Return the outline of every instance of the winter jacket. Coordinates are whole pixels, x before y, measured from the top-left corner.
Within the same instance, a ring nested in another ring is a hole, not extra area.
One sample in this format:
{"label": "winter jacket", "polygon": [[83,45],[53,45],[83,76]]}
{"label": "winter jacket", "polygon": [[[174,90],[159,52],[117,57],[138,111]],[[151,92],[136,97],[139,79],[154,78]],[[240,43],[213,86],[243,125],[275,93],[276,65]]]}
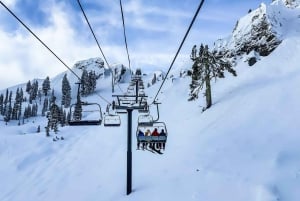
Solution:
{"label": "winter jacket", "polygon": [[159,134],[156,128],[152,133],[152,136],[159,136]]}

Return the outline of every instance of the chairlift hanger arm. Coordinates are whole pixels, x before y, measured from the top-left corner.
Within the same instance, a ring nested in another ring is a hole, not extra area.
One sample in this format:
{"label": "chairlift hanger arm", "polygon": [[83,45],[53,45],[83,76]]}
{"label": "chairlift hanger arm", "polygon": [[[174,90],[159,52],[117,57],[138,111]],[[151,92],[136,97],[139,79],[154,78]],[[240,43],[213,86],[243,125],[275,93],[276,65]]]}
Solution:
{"label": "chairlift hanger arm", "polygon": [[154,120],[152,121],[157,122],[158,121],[160,116],[159,113],[159,109],[158,105],[162,103],[154,102],[155,106],[156,104],[157,110],[157,118]]}
{"label": "chairlift hanger arm", "polygon": [[[134,97],[135,99],[136,95],[112,95],[112,97],[132,97],[133,98]],[[146,98],[149,96],[144,95],[139,95],[138,97]]]}
{"label": "chairlift hanger arm", "polygon": [[117,109],[122,110],[128,110],[126,109],[139,110],[144,109],[144,106],[128,106],[116,105],[116,109],[119,110]]}

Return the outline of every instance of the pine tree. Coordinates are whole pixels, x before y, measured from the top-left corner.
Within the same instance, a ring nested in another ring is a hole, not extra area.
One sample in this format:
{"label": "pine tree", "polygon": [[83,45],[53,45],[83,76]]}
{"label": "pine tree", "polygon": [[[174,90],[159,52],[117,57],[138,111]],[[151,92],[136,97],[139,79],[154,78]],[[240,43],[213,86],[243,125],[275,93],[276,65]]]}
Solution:
{"label": "pine tree", "polygon": [[27,118],[30,118],[32,115],[32,108],[30,104],[27,106]]}
{"label": "pine tree", "polygon": [[42,111],[42,116],[45,116],[45,112],[48,111],[48,104],[49,106],[48,98],[46,98],[45,97],[43,106]]}
{"label": "pine tree", "polygon": [[236,77],[236,73],[232,66],[230,62],[223,59],[223,55],[219,53],[215,52],[210,52],[207,44],[205,47],[201,44],[199,51],[199,55],[197,56],[196,46],[193,47],[191,55],[191,59],[194,63],[192,69],[192,82],[190,86],[191,91],[189,100],[193,100],[198,98],[198,94],[201,89],[205,86],[206,109],[210,108],[212,104],[211,85],[211,80],[214,79],[215,81],[219,78],[224,78],[224,72],[225,70],[229,72]]}
{"label": "pine tree", "polygon": [[20,99],[19,97],[20,95],[19,88],[17,88],[15,99],[14,106],[13,106],[11,119],[14,120],[18,120],[18,116],[20,107],[19,108],[20,103]]}
{"label": "pine tree", "polygon": [[69,82],[67,78],[67,75],[65,74],[62,81],[62,100],[61,104],[64,105],[65,108],[69,107],[71,103],[71,87]]}
{"label": "pine tree", "polygon": [[56,98],[57,97],[53,97],[53,100],[50,107],[50,111],[47,116],[48,120],[48,124],[50,129],[54,130],[56,133],[58,130],[58,125],[60,118],[60,109],[55,102]]}
{"label": "pine tree", "polygon": [[63,108],[64,107],[61,107],[60,112],[60,121],[61,127],[64,127],[65,126],[66,118],[66,114]]}
{"label": "pine tree", "polygon": [[10,121],[11,120],[12,110],[12,91],[10,91],[8,101],[8,105],[6,107],[6,111],[4,119],[6,123]]}
{"label": "pine tree", "polygon": [[32,101],[36,99],[38,92],[38,81],[36,81],[32,84],[32,88],[30,92],[29,103],[32,104]]}
{"label": "pine tree", "polygon": [[42,94],[41,90],[38,90],[38,94],[39,104],[41,105],[42,98]]}
{"label": "pine tree", "polygon": [[81,95],[84,96],[88,95],[88,89],[89,81],[89,77],[87,72],[84,68],[81,78]]}
{"label": "pine tree", "polygon": [[48,95],[48,91],[51,89],[50,84],[50,80],[48,75],[44,81],[43,80],[42,88],[44,95],[47,96]]}
{"label": "pine tree", "polygon": [[38,106],[38,104],[36,103],[32,105],[31,117],[33,117],[37,116]]}
{"label": "pine tree", "polygon": [[97,81],[97,77],[96,76],[95,71],[90,71],[89,74],[89,92],[88,90],[89,94],[90,94],[94,92],[96,88]]}
{"label": "pine tree", "polygon": [[3,110],[4,104],[3,106],[4,102],[4,98],[2,93],[0,96],[0,115],[3,115]]}
{"label": "pine tree", "polygon": [[53,104],[51,103],[55,102],[56,98],[55,96],[54,89],[52,89],[51,96],[49,102],[50,100],[50,104]]}
{"label": "pine tree", "polygon": [[156,75],[156,73],[154,73],[152,80],[152,84],[153,86],[156,82],[156,78],[157,80]]}
{"label": "pine tree", "polygon": [[69,112],[67,112],[66,123],[68,126],[68,123],[71,119],[71,113]]}
{"label": "pine tree", "polygon": [[18,107],[19,105],[18,112],[18,120],[20,120],[22,111],[23,96],[23,92],[22,88],[21,88],[18,99],[19,104]]}
{"label": "pine tree", "polygon": [[2,115],[5,116],[6,115],[7,107],[9,92],[7,88],[6,93],[6,94],[3,104],[3,110]]}
{"label": "pine tree", "polygon": [[27,119],[29,117],[28,113],[28,109],[29,108],[25,107],[23,117],[23,125],[24,123],[24,119]]}
{"label": "pine tree", "polygon": [[77,102],[76,102],[73,114],[73,120],[77,121],[82,119],[82,108],[80,96],[78,93],[77,98]]}
{"label": "pine tree", "polygon": [[26,91],[29,95],[32,87],[31,84],[31,81],[29,80],[26,85]]}

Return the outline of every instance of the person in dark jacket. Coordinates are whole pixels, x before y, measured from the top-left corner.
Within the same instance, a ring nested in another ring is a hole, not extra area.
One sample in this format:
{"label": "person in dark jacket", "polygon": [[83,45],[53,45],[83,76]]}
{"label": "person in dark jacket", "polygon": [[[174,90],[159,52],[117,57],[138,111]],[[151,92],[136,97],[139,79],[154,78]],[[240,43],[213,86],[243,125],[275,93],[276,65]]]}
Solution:
{"label": "person in dark jacket", "polygon": [[[140,147],[140,137],[145,135],[144,134],[140,129],[138,132],[137,139],[138,137],[137,144],[137,149],[141,148]],[[144,149],[144,142],[142,148]]]}
{"label": "person in dark jacket", "polygon": [[[164,150],[165,148],[165,144],[166,140],[165,140],[160,143],[160,147]],[[165,133],[164,129],[162,129],[159,135],[160,136],[162,136],[166,137],[166,133]]]}

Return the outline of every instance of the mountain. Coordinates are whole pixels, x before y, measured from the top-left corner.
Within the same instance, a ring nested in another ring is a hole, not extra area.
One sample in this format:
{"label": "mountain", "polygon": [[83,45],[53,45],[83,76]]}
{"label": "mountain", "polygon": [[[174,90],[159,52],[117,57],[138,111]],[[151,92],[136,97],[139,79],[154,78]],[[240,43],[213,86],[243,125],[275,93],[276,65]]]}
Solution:
{"label": "mountain", "polygon": [[[179,201],[184,200],[229,201],[298,201],[300,196],[300,126],[298,121],[300,112],[299,102],[300,92],[300,71],[299,67],[300,37],[298,33],[300,10],[298,1],[287,1],[277,0],[264,7],[269,17],[271,12],[274,19],[280,19],[282,26],[270,26],[280,42],[266,57],[253,50],[253,54],[244,52],[236,60],[237,77],[229,76],[212,84],[213,96],[213,106],[204,112],[201,111],[205,101],[201,96],[197,101],[187,102],[191,78],[184,72],[173,73],[173,79],[167,79],[157,100],[162,103],[159,107],[160,121],[166,122],[168,138],[164,155],[159,155],[146,151],[136,150],[136,141],[135,134],[139,112],[133,111],[133,167],[132,194],[126,196],[127,115],[121,115],[121,127],[107,128],[102,126],[86,127],[60,127],[58,134],[50,133],[50,138],[45,137],[43,126],[40,133],[36,133],[37,125],[44,125],[44,117],[32,118],[20,127],[16,122],[10,122],[7,126],[1,121],[0,144],[0,200],[7,201],[64,200],[85,201],[107,200],[122,201],[128,200],[135,201],[155,201],[166,200]],[[108,74],[104,79],[100,79],[95,94],[85,97],[88,101],[97,102],[105,109],[106,103],[98,95],[111,100],[110,78]],[[161,83],[159,78],[155,84],[145,88],[145,92],[149,97],[149,103],[154,98]],[[243,39],[241,33],[247,33],[247,21],[239,20],[240,31],[237,38]],[[119,94],[128,87],[128,82],[120,83],[115,93]],[[259,60],[250,68],[247,59],[254,54]],[[224,47],[233,48],[234,40],[229,38],[224,43]],[[147,73],[142,79],[150,82],[153,74]],[[65,140],[51,141],[54,136],[63,136]],[[156,108],[151,105],[151,114],[156,118]],[[246,16],[255,16],[253,11]],[[71,81],[71,75],[67,74]]]}
{"label": "mountain", "polygon": [[[270,6],[263,3],[257,9],[252,11],[250,10],[248,14],[240,19],[237,23],[231,35],[228,38],[216,40],[214,49],[226,57],[231,59],[235,62],[242,57],[251,66],[255,64],[262,56],[267,56],[286,38],[299,33],[299,13],[297,8],[299,8],[299,1],[297,0],[289,1],[291,0],[274,0]],[[293,21],[293,26],[289,26],[291,21]]]}

